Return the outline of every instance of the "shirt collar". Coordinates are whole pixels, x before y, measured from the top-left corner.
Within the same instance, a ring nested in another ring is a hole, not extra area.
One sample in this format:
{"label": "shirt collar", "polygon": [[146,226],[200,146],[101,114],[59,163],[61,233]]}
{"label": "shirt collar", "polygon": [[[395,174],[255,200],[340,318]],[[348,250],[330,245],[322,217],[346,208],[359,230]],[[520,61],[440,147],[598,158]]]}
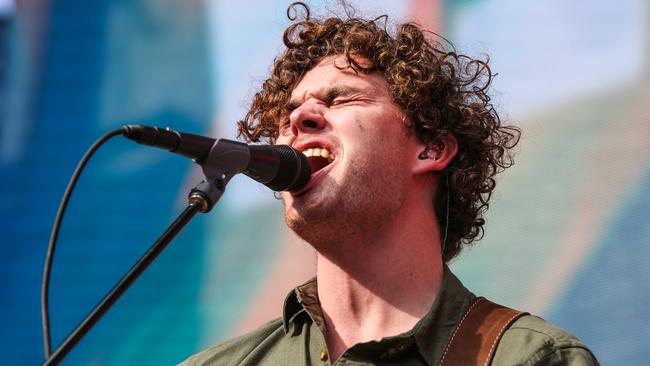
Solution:
{"label": "shirt collar", "polygon": [[283,312],[283,326],[286,334],[289,332],[290,325],[296,320],[297,316],[307,311],[304,307],[318,305],[317,286],[317,281],[315,277],[305,283],[297,287],[289,293],[285,300]]}
{"label": "shirt collar", "polygon": [[437,364],[442,355],[444,349],[457,325],[460,321],[463,315],[475,300],[476,296],[464,287],[458,278],[457,278],[445,264],[444,271],[443,281],[440,292],[428,313],[416,324],[412,330],[419,351],[423,358],[431,365]]}
{"label": "shirt collar", "polygon": [[[399,335],[384,338],[392,343],[398,339],[414,340],[420,355],[431,365],[437,364],[451,335],[462,316],[476,298],[445,265],[443,279],[440,292],[427,314],[410,330]],[[317,287],[317,278],[313,278],[290,292],[285,301],[283,315],[284,332],[288,333],[293,323],[303,324],[304,319],[303,314],[308,315],[325,334],[325,328],[322,322],[322,313],[318,304]]]}

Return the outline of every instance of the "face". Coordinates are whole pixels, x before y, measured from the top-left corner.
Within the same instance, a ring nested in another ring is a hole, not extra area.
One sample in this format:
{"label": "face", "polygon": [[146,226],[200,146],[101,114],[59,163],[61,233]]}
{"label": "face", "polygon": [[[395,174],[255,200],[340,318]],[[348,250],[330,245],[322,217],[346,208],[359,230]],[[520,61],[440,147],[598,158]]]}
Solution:
{"label": "face", "polygon": [[351,68],[336,68],[348,65],[343,56],[325,59],[307,73],[292,92],[289,104],[290,116],[280,127],[277,143],[290,145],[307,155],[312,165],[312,175],[306,187],[299,192],[283,192],[282,196],[285,206],[285,221],[297,234],[317,248],[339,241],[343,234],[347,237],[375,232],[386,225],[402,205],[411,177],[411,162],[418,145],[416,137],[407,129],[406,117],[400,108],[393,103],[383,76],[378,73],[365,74],[356,72]]}

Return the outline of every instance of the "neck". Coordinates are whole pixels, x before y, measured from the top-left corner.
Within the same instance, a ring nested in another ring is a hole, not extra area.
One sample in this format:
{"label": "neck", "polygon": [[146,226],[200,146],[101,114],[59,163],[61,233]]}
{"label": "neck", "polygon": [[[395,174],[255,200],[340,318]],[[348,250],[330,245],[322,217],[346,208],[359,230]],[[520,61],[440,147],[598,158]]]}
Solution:
{"label": "neck", "polygon": [[431,209],[413,212],[407,207],[390,222],[374,235],[354,236],[338,241],[331,252],[319,251],[317,261],[318,293],[327,328],[327,340],[331,361],[335,360],[348,348],[355,344],[402,333],[411,329],[430,309],[439,291],[443,273],[443,265],[440,253],[440,231]]}

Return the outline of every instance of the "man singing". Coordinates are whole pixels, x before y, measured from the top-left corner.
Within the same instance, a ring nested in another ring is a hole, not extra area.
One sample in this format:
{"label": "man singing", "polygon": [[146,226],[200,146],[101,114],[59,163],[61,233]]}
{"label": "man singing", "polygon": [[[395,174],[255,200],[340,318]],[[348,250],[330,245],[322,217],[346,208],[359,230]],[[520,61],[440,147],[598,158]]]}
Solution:
{"label": "man singing", "polygon": [[293,22],[284,32],[285,51],[276,59],[272,74],[256,95],[238,131],[248,140],[290,145],[308,156],[313,172],[308,184],[298,192],[282,192],[287,226],[317,250],[317,277],[296,288],[285,300],[283,316],[244,336],[213,347],[186,360],[185,365],[459,365],[472,364],[515,365],[593,365],[598,363],[586,346],[570,334],[534,316],[496,305],[467,291],[445,264],[484,232],[484,214],[495,186],[494,175],[512,165],[511,149],[519,142],[519,129],[502,124],[487,95],[492,76],[488,63],[445,49],[417,25],[405,23],[393,35],[386,32],[385,19],[314,19],[305,5],[298,3],[291,6],[292,14],[304,10],[304,17]]}

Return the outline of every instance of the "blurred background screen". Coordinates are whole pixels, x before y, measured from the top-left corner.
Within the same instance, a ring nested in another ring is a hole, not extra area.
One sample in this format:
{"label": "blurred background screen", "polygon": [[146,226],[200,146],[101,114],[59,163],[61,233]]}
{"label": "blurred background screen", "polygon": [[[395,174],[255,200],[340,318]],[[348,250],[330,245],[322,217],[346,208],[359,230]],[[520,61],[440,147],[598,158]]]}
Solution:
{"label": "blurred background screen", "polygon": [[[459,51],[477,57],[489,56],[493,70],[498,73],[492,88],[493,101],[503,120],[520,126],[524,132],[515,166],[499,177],[484,238],[450,265],[468,288],[495,301],[532,312],[571,331],[586,342],[604,365],[647,365],[650,350],[650,264],[650,8],[646,1],[562,0],[437,0],[383,1],[359,0],[351,2],[365,18],[389,14],[389,27],[411,18],[448,38]],[[236,125],[280,50],[288,1],[112,0],[0,0],[0,363],[8,365],[40,364],[44,359],[40,325],[40,282],[49,234],[61,195],[79,158],[101,134],[125,124],[145,124],[233,139]],[[269,190],[245,177],[234,178],[216,209],[195,219],[67,357],[66,365],[175,364],[200,350],[280,315],[285,294],[314,274],[314,254],[308,245],[297,240],[283,225],[281,204]],[[94,157],[80,180],[65,217],[54,262],[50,300],[53,343],[56,347],[183,209],[188,190],[201,180],[201,172],[186,159],[119,138],[110,141]],[[336,2],[311,2],[313,15],[343,14]]]}

